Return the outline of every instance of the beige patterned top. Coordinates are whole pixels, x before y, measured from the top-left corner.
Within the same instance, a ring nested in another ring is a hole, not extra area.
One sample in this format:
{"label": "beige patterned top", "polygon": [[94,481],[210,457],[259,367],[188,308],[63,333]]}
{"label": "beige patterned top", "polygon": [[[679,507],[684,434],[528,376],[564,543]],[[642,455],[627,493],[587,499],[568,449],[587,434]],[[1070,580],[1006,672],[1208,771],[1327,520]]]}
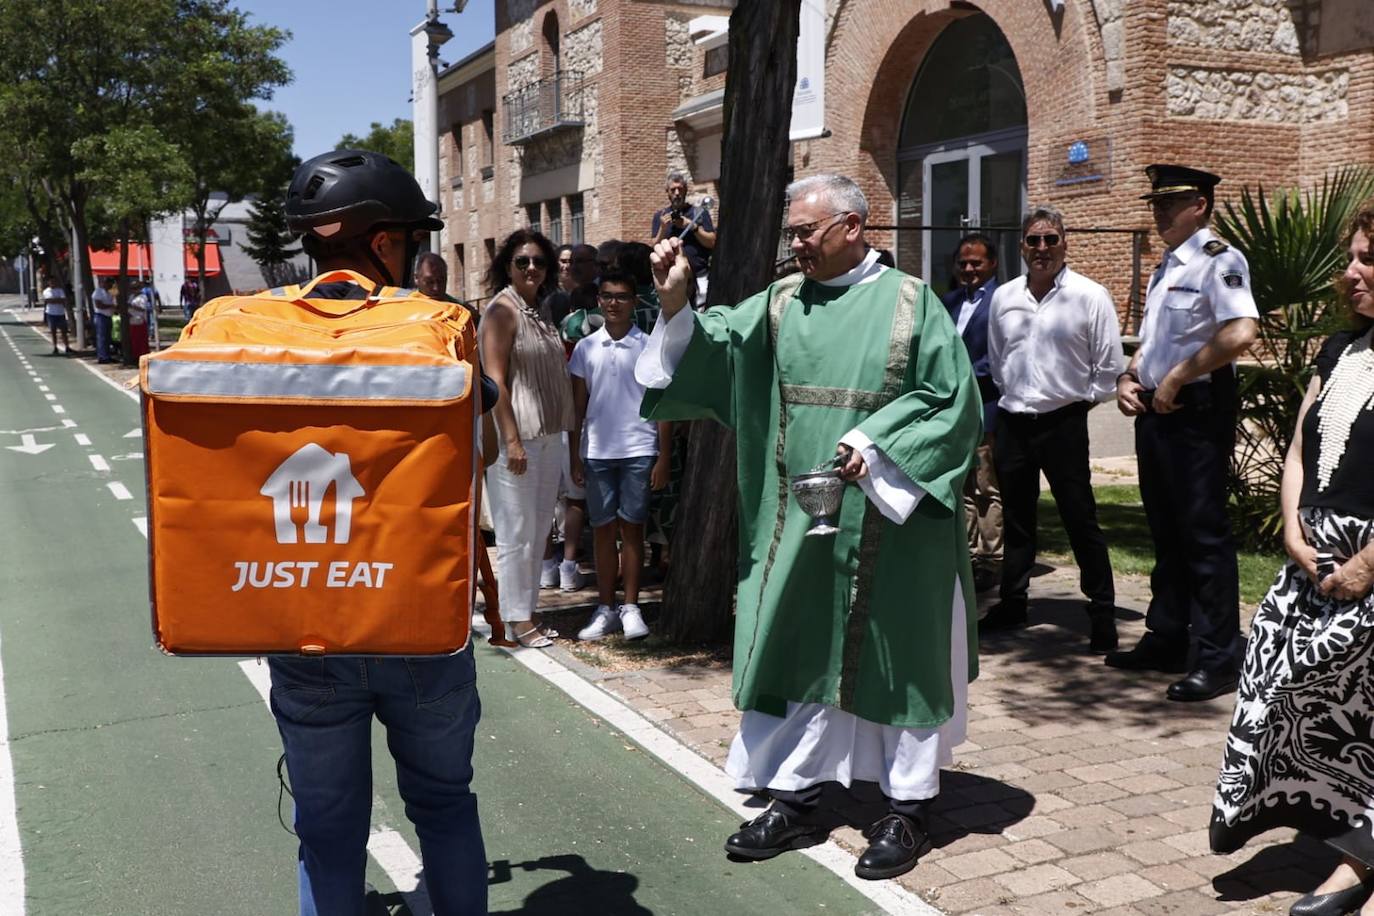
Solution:
{"label": "beige patterned top", "polygon": [[[507,383],[519,435],[522,440],[569,431],[573,427],[574,412],[571,386],[564,347],[545,305],[540,303],[538,310],[527,305],[513,287],[508,286],[497,294],[489,305],[500,302],[510,307],[515,315],[516,330],[509,360]],[[479,337],[489,325],[484,322],[479,327]]]}

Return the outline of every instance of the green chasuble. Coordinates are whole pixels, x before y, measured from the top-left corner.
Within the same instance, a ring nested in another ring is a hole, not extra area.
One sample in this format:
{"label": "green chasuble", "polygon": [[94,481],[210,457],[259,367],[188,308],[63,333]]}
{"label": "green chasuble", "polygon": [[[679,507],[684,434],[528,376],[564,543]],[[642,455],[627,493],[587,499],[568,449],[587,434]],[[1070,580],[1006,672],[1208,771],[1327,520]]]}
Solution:
{"label": "green chasuble", "polygon": [[[733,692],[737,708],[783,716],[788,701],[828,704],[872,722],[908,728],[934,728],[951,717],[956,690],[949,680],[953,589],[963,588],[970,680],[977,674],[976,610],[962,504],[963,485],[981,429],[981,401],[965,349],[946,310],[924,282],[890,268],[863,285],[828,286],[791,275],[734,307],[715,307],[697,315],[690,343],[666,388],[646,392],[642,413],[649,420],[716,419],[737,433],[740,539]],[[804,537],[811,520],[792,498],[787,479],[832,458],[841,438],[856,428],[926,494],[903,525],[886,519],[857,486],[847,486],[836,536]]]}

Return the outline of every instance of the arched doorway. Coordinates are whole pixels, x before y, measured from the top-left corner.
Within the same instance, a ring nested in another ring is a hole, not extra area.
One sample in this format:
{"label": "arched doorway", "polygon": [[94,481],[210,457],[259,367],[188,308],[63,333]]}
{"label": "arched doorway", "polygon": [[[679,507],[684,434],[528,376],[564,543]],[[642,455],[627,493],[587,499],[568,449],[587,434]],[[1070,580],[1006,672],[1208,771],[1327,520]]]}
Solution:
{"label": "arched doorway", "polygon": [[[899,265],[926,278],[937,292],[947,291],[952,275],[952,256],[962,229],[1019,225],[1026,198],[1027,111],[1023,86],[1012,48],[989,15],[977,13],[954,20],[935,38],[913,81],[902,118],[898,147],[898,215],[899,223],[952,228],[899,233],[898,251]],[[1001,280],[1021,273],[1016,232],[993,233],[998,242]]]}

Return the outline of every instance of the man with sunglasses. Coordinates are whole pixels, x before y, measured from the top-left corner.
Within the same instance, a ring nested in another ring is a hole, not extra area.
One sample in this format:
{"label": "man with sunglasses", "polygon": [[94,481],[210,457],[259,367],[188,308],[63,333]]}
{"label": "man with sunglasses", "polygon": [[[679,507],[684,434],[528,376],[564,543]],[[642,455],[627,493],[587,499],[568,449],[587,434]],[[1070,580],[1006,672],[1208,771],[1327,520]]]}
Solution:
{"label": "man with sunglasses", "polygon": [[[685,308],[692,268],[678,239],[659,241],[651,260],[663,312],[635,369],[645,387],[644,416],[658,421],[712,417],[736,430],[741,549],[735,623],[734,700],[744,714],[726,766],[741,791],[767,791],[771,807],[726,840],[730,856],[758,860],[825,841],[838,805],[851,809],[867,795],[870,845],[855,867],[860,878],[885,879],[907,872],[931,846],[925,817],[939,786],[939,771],[965,736],[967,683],[976,673],[972,578],[962,511],[962,488],[981,432],[979,395],[966,352],[944,307],[925,282],[877,264],[878,254],[863,243],[868,206],[856,183],[840,175],[814,175],[789,186],[786,236],[800,269],[738,305],[697,312]],[[813,523],[789,489],[790,478],[821,468],[858,485],[843,498],[836,533],[806,534]]]}
{"label": "man with sunglasses", "polygon": [[704,301],[711,255],[715,247],[717,234],[709,212],[702,206],[689,205],[686,198],[688,187],[686,176],[682,172],[674,171],[668,175],[665,190],[670,204],[654,214],[651,226],[652,240],[655,244],[667,238],[680,238],[697,284],[697,301]]}
{"label": "man with sunglasses", "polygon": [[1032,209],[1023,219],[1021,253],[1029,272],[1000,286],[993,298],[989,319],[988,354],[990,371],[1000,393],[994,461],[1003,499],[1004,553],[999,601],[980,622],[979,632],[1018,629],[1028,624],[1028,589],[1036,554],[1037,510],[1042,470],[1047,479],[1080,572],[1080,586],[1087,600],[1091,650],[1103,653],[1117,648],[1114,585],[1106,541],[1098,523],[1090,471],[1087,417],[1091,408],[1115,395],[1115,380],[1124,363],[1115,307],[1107,289],[1066,266],[1067,244],[1061,212],[1043,205]]}
{"label": "man with sunglasses", "polygon": [[1167,690],[1169,700],[1203,701],[1235,690],[1243,645],[1239,624],[1239,595],[1236,550],[1226,509],[1228,474],[1235,436],[1237,389],[1233,361],[1248,349],[1257,334],[1258,311],[1250,290],[1248,263],[1242,254],[1214,237],[1208,228],[1219,176],[1185,166],[1158,164],[1145,169],[1152,187],[1146,195],[1158,234],[1169,248],[1149,283],[1138,351],[1117,381],[1117,404],[1124,414],[1134,417],[1141,495],[1155,548],[1156,563],[1151,575],[1151,599],[1146,618],[1147,633],[1133,649],[1108,655],[1105,663],[1116,668],[1180,673],[1192,670]]}

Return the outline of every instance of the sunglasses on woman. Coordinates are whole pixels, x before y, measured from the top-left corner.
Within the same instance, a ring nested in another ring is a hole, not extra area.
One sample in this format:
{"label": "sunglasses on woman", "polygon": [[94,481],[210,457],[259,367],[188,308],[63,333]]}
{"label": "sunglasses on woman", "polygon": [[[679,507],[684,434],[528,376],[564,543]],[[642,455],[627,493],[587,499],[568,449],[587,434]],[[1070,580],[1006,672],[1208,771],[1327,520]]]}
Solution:
{"label": "sunglasses on woman", "polygon": [[513,262],[516,268],[521,270],[528,269],[531,265],[537,269],[543,269],[547,266],[547,262],[545,258],[541,256],[527,256],[521,255],[514,257]]}

